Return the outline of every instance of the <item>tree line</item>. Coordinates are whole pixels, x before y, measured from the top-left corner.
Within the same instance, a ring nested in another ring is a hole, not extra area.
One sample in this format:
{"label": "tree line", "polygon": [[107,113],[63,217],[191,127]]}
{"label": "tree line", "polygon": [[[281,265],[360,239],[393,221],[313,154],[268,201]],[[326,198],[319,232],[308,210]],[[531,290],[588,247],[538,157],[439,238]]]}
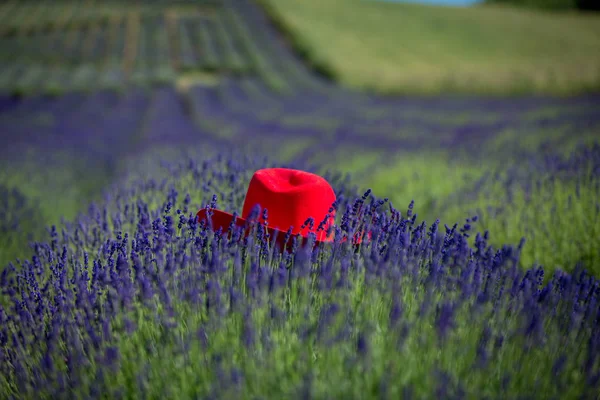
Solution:
{"label": "tree line", "polygon": [[600,11],[600,0],[484,0],[488,3],[505,4],[509,4],[517,6],[521,6],[537,8],[557,10],[562,10],[577,9],[585,11]]}

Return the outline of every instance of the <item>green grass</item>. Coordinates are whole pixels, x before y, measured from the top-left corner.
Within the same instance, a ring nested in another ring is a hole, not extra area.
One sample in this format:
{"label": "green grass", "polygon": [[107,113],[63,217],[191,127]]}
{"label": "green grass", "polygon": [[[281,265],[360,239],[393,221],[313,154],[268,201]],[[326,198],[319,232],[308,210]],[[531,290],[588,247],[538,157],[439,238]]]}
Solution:
{"label": "green grass", "polygon": [[445,91],[477,93],[515,94],[527,92],[563,94],[600,88],[600,15],[583,15],[572,12],[562,13],[551,13],[491,5],[463,8],[382,2],[365,0],[261,0],[276,23],[284,27],[296,46],[310,62],[329,71],[342,83],[348,86],[385,92],[430,94]]}

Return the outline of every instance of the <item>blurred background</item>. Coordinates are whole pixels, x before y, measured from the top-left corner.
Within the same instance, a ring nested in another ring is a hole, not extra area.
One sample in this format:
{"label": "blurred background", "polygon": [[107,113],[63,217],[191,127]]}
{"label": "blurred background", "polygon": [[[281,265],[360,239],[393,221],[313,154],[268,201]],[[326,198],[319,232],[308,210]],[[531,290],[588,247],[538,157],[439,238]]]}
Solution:
{"label": "blurred background", "polygon": [[[378,197],[388,197],[402,210],[414,199],[421,218],[454,223],[474,214],[480,215],[480,228],[492,230],[498,243],[518,243],[522,235],[540,235],[540,227],[558,223],[552,213],[541,215],[540,209],[568,209],[566,200],[557,196],[555,185],[547,193],[531,182],[562,173],[568,178],[555,184],[568,191],[580,161],[600,136],[600,16],[597,2],[590,0],[427,0],[419,1],[368,0],[6,0],[0,4],[0,264],[28,254],[27,242],[45,237],[48,226],[75,218],[92,201],[102,201],[102,191],[133,173],[148,173],[148,163],[198,148],[217,154],[224,149],[235,149],[291,165],[349,173],[359,189],[372,188]],[[570,217],[573,227],[530,250],[527,261],[545,261],[560,265],[583,259],[595,260],[595,250],[565,249],[563,256],[549,260],[543,252],[588,227],[595,233],[597,215],[575,214],[572,207],[563,213],[559,224]],[[587,196],[581,198],[581,209],[597,207],[597,184],[586,174]]]}

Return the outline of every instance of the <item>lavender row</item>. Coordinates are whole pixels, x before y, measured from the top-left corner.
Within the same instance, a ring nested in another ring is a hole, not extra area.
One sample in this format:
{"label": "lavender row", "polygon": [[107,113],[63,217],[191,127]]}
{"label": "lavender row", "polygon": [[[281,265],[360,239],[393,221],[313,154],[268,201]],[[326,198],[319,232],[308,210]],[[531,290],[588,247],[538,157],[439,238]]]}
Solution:
{"label": "lavender row", "polygon": [[[59,26],[52,27],[50,31],[40,30],[29,36],[18,34],[3,38],[5,52],[4,75],[16,75],[14,64],[21,65],[25,73],[20,73],[17,80],[6,78],[0,88],[5,91],[18,90],[27,91],[44,90],[48,80],[52,82],[49,87],[65,91],[82,88],[89,89],[117,85],[124,82],[130,73],[132,82],[143,85],[159,82],[172,82],[175,78],[174,64],[179,63],[178,70],[215,70],[249,74],[254,67],[247,49],[237,35],[224,28],[225,21],[218,14],[213,18],[191,16],[176,19],[174,37],[169,39],[164,16],[141,13],[138,21],[114,17],[97,21],[93,20],[84,25],[71,27],[68,31]],[[80,79],[74,84],[57,79],[51,74],[57,71],[85,71],[87,80]],[[127,40],[136,44],[135,48],[129,49],[123,44]],[[134,60],[134,65],[127,67],[128,56]],[[139,31],[135,32],[133,25],[139,25]],[[98,74],[103,78],[98,80]]]}
{"label": "lavender row", "polygon": [[151,95],[149,111],[144,117],[140,125],[139,134],[137,141],[142,148],[150,143],[156,144],[161,143],[182,146],[197,143],[207,138],[198,127],[193,122],[186,112],[186,107],[181,97],[172,87],[164,87],[154,90]]}
{"label": "lavender row", "polygon": [[3,56],[11,59],[2,58],[6,62],[13,60],[21,62],[34,62],[52,64],[76,65],[84,62],[101,63],[106,53],[110,51],[108,41],[109,31],[113,27],[103,23],[93,21],[83,29],[73,29],[66,30],[58,28],[51,30],[34,31],[28,35],[20,34],[15,37],[2,37],[3,50],[10,51]]}
{"label": "lavender row", "polygon": [[223,17],[227,24],[239,39],[240,43],[240,47],[244,49],[250,58],[252,67],[255,74],[261,78],[264,82],[268,84],[271,90],[279,92],[289,92],[290,89],[288,84],[280,72],[273,68],[272,61],[274,60],[268,58],[268,55],[263,52],[260,45],[256,40],[255,33],[246,26],[245,17],[234,11],[230,7],[226,7],[223,11]]}
{"label": "lavender row", "polygon": [[107,91],[86,95],[75,93],[55,98],[42,96],[27,98],[10,108],[10,112],[0,114],[3,120],[2,145],[3,158],[15,154],[14,149],[24,147],[42,148],[48,151],[62,151],[69,149],[75,152],[81,151],[89,156],[96,154],[105,157],[117,157],[120,150],[128,148],[131,141],[135,134],[137,125],[141,120],[148,105],[148,101],[142,90],[137,90],[120,95],[115,92]]}
{"label": "lavender row", "polygon": [[264,11],[259,9],[258,5],[247,0],[226,3],[233,15],[243,16],[243,22],[247,30],[251,32],[258,46],[273,65],[273,70],[280,74],[296,89],[306,88],[311,91],[315,91],[324,96],[340,98],[346,96],[360,97],[350,90],[339,88],[314,74],[304,67],[304,63],[286,43],[284,38],[274,28],[266,16]]}
{"label": "lavender row", "polygon": [[202,41],[200,36],[195,31],[197,25],[194,19],[186,18],[179,18],[177,26],[179,37],[179,66],[181,70],[185,71],[193,69],[200,65],[201,65],[201,58],[199,53],[195,48],[195,44]]}
{"label": "lavender row", "polygon": [[177,48],[182,66],[182,70],[203,70],[220,71],[225,73],[246,74],[253,73],[252,56],[244,45],[244,41],[239,36],[234,28],[230,29],[229,21],[218,10],[214,15],[208,16],[200,15],[196,16],[192,15],[177,18],[178,41]]}
{"label": "lavender row", "polygon": [[249,64],[246,55],[239,41],[239,38],[233,35],[226,18],[225,18],[219,13],[214,19],[214,28],[216,31],[216,36],[219,41],[219,48],[223,49],[223,56],[224,62],[228,70],[235,72],[242,72],[248,70]]}
{"label": "lavender row", "polygon": [[[482,397],[491,392],[505,398],[540,395],[546,398],[587,397],[596,394],[600,384],[600,282],[580,270],[546,277],[543,269],[535,266],[522,272],[517,266],[520,248],[490,248],[487,234],[477,234],[473,246],[469,245],[470,219],[463,227],[416,224],[412,203],[404,213],[369,195],[357,196],[337,177],[329,177],[339,198],[336,237],[351,236],[358,225],[365,224],[374,237],[355,251],[349,243],[310,247],[283,254],[269,246],[260,227],[246,240],[239,240],[240,231],[229,240],[219,240],[193,217],[197,208],[207,206],[239,210],[251,172],[266,161],[223,154],[199,163],[196,156],[170,165],[154,180],[131,181],[107,194],[105,206],[92,206],[76,222],[50,231],[47,242],[35,244],[35,256],[0,273],[0,363],[2,391],[10,397],[117,397],[129,397],[135,394],[184,398],[241,395],[258,396],[275,393],[290,399],[320,394],[329,378],[337,381],[325,391],[346,398],[376,384],[379,398],[397,398],[398,392],[419,398],[434,396]],[[418,354],[420,359],[412,377],[399,363]],[[279,344],[287,344],[288,355],[298,357],[292,365],[281,359]],[[165,368],[165,362],[177,362],[178,368]],[[174,385],[192,378],[194,385]],[[300,354],[310,347],[309,358]]]}
{"label": "lavender row", "polygon": [[[197,103],[201,94],[211,92],[209,103],[196,107],[199,115],[206,114],[202,119],[207,127],[212,119],[215,125],[224,124],[243,125],[243,131],[293,137],[297,133],[305,137],[314,135],[323,139],[329,138],[346,143],[360,143],[369,140],[369,147],[385,149],[451,148],[467,150],[476,156],[483,146],[492,146],[496,138],[511,132],[535,136],[542,129],[552,129],[552,136],[548,135],[547,139],[557,145],[575,137],[590,138],[600,129],[600,117],[593,107],[594,97],[553,100],[552,109],[547,102],[541,101],[536,111],[534,102],[520,111],[509,108],[504,112],[498,112],[494,118],[473,116],[470,121],[451,120],[457,109],[453,98],[437,103],[430,111],[422,100],[408,101],[391,116],[389,107],[375,105],[365,106],[348,99],[344,102],[333,102],[314,93],[310,96],[306,94],[283,96],[272,93],[260,80],[244,79],[225,79],[214,89],[195,88],[188,96],[192,103]],[[507,148],[500,151],[507,154],[518,149]],[[470,104],[460,104],[463,110],[469,110]],[[472,104],[478,104],[478,99],[472,99]],[[543,115],[548,108],[552,113]],[[450,111],[444,110],[444,103]]]}
{"label": "lavender row", "polygon": [[[217,139],[235,138],[256,141],[261,137],[294,138],[298,136],[318,138],[324,145],[337,142],[352,143],[367,143],[367,147],[394,150],[427,148],[480,149],[502,143],[500,151],[515,156],[522,150],[516,141],[518,135],[531,135],[534,139],[540,130],[553,129],[546,139],[555,148],[577,137],[590,138],[600,129],[600,118],[593,108],[594,97],[553,100],[553,107],[560,111],[545,115],[548,103],[542,101],[537,112],[532,103],[522,111],[510,110],[498,113],[495,119],[473,117],[473,121],[448,123],[443,114],[450,115],[457,108],[453,100],[437,101],[432,109],[414,115],[410,110],[428,109],[422,100],[404,101],[404,106],[393,115],[389,115],[386,107],[373,105],[364,109],[350,99],[343,103],[334,103],[317,95],[280,96],[270,91],[262,81],[252,78],[228,79],[215,87],[196,87],[186,94],[180,94],[171,89],[168,96],[173,99],[171,121],[181,120],[177,125],[186,126],[180,136],[185,141],[193,137],[191,123],[198,131]],[[52,126],[52,122],[45,125],[48,119],[67,119],[69,114],[76,116],[77,107],[64,106],[73,95],[62,98],[46,98],[42,96],[22,101],[16,109],[9,107],[0,117],[7,122],[7,132],[25,131],[29,135],[39,132],[40,141],[45,142],[43,133]],[[59,70],[51,71],[55,79],[67,79],[82,86],[93,74],[93,68],[70,76]],[[92,107],[107,114],[112,113],[91,101]],[[35,83],[41,76],[29,73],[29,78]],[[146,109],[134,110],[134,115],[144,115]],[[179,136],[175,129],[169,136],[173,141]],[[26,134],[12,135],[13,142],[20,137],[25,139]],[[445,103],[452,112],[443,113]],[[28,117],[25,122],[20,122],[19,115]],[[430,119],[432,113],[438,114],[438,119]],[[164,93],[165,89],[159,89],[157,96]],[[470,104],[463,104],[464,109],[469,109]],[[473,155],[486,152],[472,151]],[[34,106],[39,99],[41,107]],[[363,118],[368,113],[371,118]],[[51,108],[44,112],[46,106]]]}

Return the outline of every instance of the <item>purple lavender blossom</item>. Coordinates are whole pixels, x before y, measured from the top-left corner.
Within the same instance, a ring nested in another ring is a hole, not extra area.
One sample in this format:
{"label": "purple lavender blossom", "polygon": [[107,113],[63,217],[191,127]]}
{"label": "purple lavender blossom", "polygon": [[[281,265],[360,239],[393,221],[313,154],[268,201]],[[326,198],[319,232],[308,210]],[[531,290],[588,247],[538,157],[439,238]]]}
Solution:
{"label": "purple lavender blossom", "polygon": [[[34,257],[3,269],[0,277],[2,298],[7,300],[0,309],[1,371],[21,395],[29,393],[27,387],[45,387],[49,394],[68,384],[74,392],[91,397],[110,389],[110,379],[94,381],[93,389],[84,383],[94,376],[109,376],[126,360],[124,338],[137,337],[144,349],[173,345],[173,355],[198,347],[200,354],[216,354],[222,336],[230,332],[232,343],[239,343],[254,363],[259,352],[275,352],[277,337],[288,324],[294,324],[300,343],[323,350],[348,345],[347,363],[371,373],[380,339],[372,321],[364,321],[360,312],[369,308],[368,296],[382,300],[379,329],[385,329],[391,347],[400,351],[411,343],[416,320],[432,327],[433,346],[450,346],[462,328],[462,313],[489,324],[477,332],[473,345],[473,367],[487,371],[504,349],[518,345],[539,352],[561,341],[565,351],[548,365],[548,374],[561,375],[565,365],[582,368],[586,383],[582,393],[589,393],[598,386],[598,282],[580,269],[573,274],[558,271],[544,284],[544,270],[537,266],[523,273],[514,267],[516,252],[507,247],[497,251],[489,247],[487,235],[476,235],[474,248],[466,241],[470,220],[461,228],[448,226],[445,235],[437,233],[437,223],[430,228],[414,220],[414,203],[402,217],[393,207],[385,208],[369,194],[356,195],[339,180],[332,180],[339,194],[339,223],[345,226],[339,233],[352,232],[354,227],[368,224],[376,239],[361,246],[358,251],[339,241],[312,252],[305,248],[274,256],[264,252],[264,238],[259,230],[245,240],[219,239],[193,218],[192,208],[212,201],[211,206],[239,210],[243,196],[220,196],[215,204],[213,188],[227,184],[231,191],[243,191],[255,162],[248,158],[238,165],[222,155],[205,166],[186,160],[165,167],[169,180],[139,180],[127,187],[115,186],[104,206],[93,206],[75,221],[49,230],[47,243],[36,243]],[[223,382],[210,390],[223,394],[228,386],[246,387],[251,369],[231,369],[207,356],[203,365]],[[438,389],[459,396],[465,388],[441,373]],[[200,178],[185,189],[174,187],[180,179],[196,175]],[[574,357],[566,349],[582,348],[586,357]],[[554,390],[558,393],[566,387],[559,379]],[[138,376],[144,383],[152,379],[142,371]],[[190,330],[182,336],[176,332],[183,326]],[[151,330],[153,340],[139,338]],[[229,187],[234,172],[240,181]],[[186,205],[190,215],[182,218]]]}

